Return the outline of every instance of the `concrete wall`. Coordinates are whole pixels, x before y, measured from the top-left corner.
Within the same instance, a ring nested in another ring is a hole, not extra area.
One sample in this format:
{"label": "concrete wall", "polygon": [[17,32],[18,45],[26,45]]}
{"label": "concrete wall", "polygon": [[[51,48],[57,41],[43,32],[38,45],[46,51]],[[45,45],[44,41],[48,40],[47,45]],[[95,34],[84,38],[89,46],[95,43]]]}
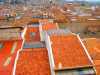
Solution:
{"label": "concrete wall", "polygon": [[40,22],[39,26],[40,38],[41,41],[44,41],[43,31],[42,28],[42,24]]}

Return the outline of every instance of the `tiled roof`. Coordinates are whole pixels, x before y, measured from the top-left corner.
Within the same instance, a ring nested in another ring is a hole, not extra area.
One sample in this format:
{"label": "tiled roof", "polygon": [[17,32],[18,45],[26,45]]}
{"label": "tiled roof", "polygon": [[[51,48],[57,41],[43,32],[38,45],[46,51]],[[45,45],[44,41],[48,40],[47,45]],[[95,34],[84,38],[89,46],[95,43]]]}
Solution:
{"label": "tiled roof", "polygon": [[48,30],[53,29],[57,29],[57,24],[53,23],[49,23],[42,25],[42,30]]}
{"label": "tiled roof", "polygon": [[0,41],[1,44],[2,42],[2,48],[0,48],[0,75],[11,75],[13,70],[14,63],[17,51],[21,48],[22,41],[20,40],[15,41],[17,40],[4,40],[6,41],[2,40],[4,41]]}
{"label": "tiled roof", "polygon": [[[40,38],[39,27],[28,27],[26,32],[25,37],[26,41],[29,41],[27,42],[32,41],[40,41]],[[33,33],[35,34],[32,34]]]}
{"label": "tiled roof", "polygon": [[0,16],[0,21],[3,20],[5,20],[5,17],[4,16]]}
{"label": "tiled roof", "polygon": [[16,69],[16,75],[34,75],[32,74],[37,75],[51,75],[50,72],[49,62],[48,58],[48,54],[46,48],[35,48],[37,49],[33,48],[35,49],[27,49],[29,50],[26,49],[25,51],[21,51],[19,55],[19,57]]}
{"label": "tiled roof", "polygon": [[44,20],[40,20],[38,21],[42,24],[44,24],[48,23],[48,20],[47,19],[42,19]]}
{"label": "tiled roof", "polygon": [[25,26],[26,25],[31,21],[31,17],[23,17],[20,19],[16,20],[11,23],[11,26]]}
{"label": "tiled roof", "polygon": [[97,73],[97,75],[100,75],[100,39],[93,38],[90,38],[86,39],[83,41],[87,49],[90,54],[92,59],[93,59]]}
{"label": "tiled roof", "polygon": [[92,64],[85,51],[79,40],[76,35],[71,35],[73,34],[69,35],[58,35],[60,36],[55,35],[51,35],[50,38],[51,40],[53,53],[55,66],[56,69],[63,69],[66,68],[64,69],[73,68],[80,67],[84,67],[88,66],[86,67],[92,66]]}
{"label": "tiled roof", "polygon": [[32,21],[32,23],[38,23],[40,19],[38,18],[33,18]]}
{"label": "tiled roof", "polygon": [[100,75],[100,65],[96,65],[98,66],[95,66],[97,73],[96,75]]}
{"label": "tiled roof", "polygon": [[97,74],[95,75],[100,75],[100,60],[93,60],[96,71]]}
{"label": "tiled roof", "polygon": [[92,38],[90,39],[86,39],[85,38],[84,43],[88,51],[93,59],[94,60],[99,59],[100,61],[100,39]]}
{"label": "tiled roof", "polygon": [[19,27],[20,26],[21,27],[26,25],[31,22],[31,17],[22,17],[21,19],[17,19],[12,21],[0,21],[0,28],[1,26],[8,27]]}

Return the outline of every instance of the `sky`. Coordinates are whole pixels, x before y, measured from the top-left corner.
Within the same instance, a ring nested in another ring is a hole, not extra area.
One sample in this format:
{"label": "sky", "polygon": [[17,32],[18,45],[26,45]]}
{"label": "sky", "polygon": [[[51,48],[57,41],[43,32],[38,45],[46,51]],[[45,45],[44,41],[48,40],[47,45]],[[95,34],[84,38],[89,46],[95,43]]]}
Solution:
{"label": "sky", "polygon": [[100,0],[85,0],[88,1],[93,1],[94,2],[95,1],[100,2]]}
{"label": "sky", "polygon": [[[100,2],[100,0],[86,0],[85,1],[94,2]],[[65,0],[68,1],[76,1],[74,0]],[[84,0],[76,0],[79,1],[84,1]]]}

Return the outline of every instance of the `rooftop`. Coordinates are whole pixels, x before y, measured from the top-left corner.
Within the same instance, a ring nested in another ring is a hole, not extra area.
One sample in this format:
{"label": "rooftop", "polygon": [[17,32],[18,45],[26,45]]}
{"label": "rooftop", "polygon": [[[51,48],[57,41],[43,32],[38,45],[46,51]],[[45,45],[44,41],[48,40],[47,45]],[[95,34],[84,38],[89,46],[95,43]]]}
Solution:
{"label": "rooftop", "polygon": [[38,48],[34,48],[32,49],[28,49],[27,51],[27,48],[24,52],[24,50],[19,53],[19,58],[17,64],[16,71],[16,75],[21,75],[19,74],[23,75],[27,74],[32,75],[32,74],[37,75],[52,75],[50,73],[50,69],[48,57],[47,49],[45,48],[40,48],[36,49]]}
{"label": "rooftop", "polygon": [[97,71],[97,75],[100,75],[100,39],[92,38],[86,38],[88,39],[84,39],[83,41],[88,51],[89,52],[92,59],[95,65],[95,67]]}
{"label": "rooftop", "polygon": [[47,23],[42,25],[42,30],[48,30],[53,29],[57,29],[57,24],[55,23]]}
{"label": "rooftop", "polygon": [[[13,70],[14,63],[17,52],[21,47],[22,44],[22,40],[2,40],[4,41],[0,40],[0,45],[2,46],[0,49],[0,74],[3,75],[11,75]],[[1,44],[2,44],[3,45],[1,45]]]}
{"label": "rooftop", "polygon": [[66,69],[73,68],[82,67],[86,67],[93,66],[91,60],[89,59],[87,54],[86,53],[86,52],[83,47],[80,41],[76,35],[71,35],[73,34],[69,35],[51,35],[50,37],[52,44],[53,53],[55,66],[56,69]]}
{"label": "rooftop", "polygon": [[40,41],[40,38],[39,27],[28,27],[25,34],[25,38],[26,42],[35,41]]}
{"label": "rooftop", "polygon": [[84,39],[84,41],[83,41],[87,49],[91,56],[93,60],[100,60],[100,55],[99,57],[100,53],[100,39],[92,38],[86,38],[88,39]]}

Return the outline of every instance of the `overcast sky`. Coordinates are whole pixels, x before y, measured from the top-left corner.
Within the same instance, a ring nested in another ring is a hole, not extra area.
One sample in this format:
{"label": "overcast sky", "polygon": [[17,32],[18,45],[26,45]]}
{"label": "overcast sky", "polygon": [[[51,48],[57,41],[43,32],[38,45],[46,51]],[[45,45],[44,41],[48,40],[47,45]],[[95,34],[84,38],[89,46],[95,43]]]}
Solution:
{"label": "overcast sky", "polygon": [[88,1],[100,1],[100,0],[85,0]]}
{"label": "overcast sky", "polygon": [[[87,1],[96,2],[100,2],[100,0],[84,0]],[[65,0],[68,1],[76,1],[74,0]],[[79,1],[85,1],[83,0],[76,0]]]}

